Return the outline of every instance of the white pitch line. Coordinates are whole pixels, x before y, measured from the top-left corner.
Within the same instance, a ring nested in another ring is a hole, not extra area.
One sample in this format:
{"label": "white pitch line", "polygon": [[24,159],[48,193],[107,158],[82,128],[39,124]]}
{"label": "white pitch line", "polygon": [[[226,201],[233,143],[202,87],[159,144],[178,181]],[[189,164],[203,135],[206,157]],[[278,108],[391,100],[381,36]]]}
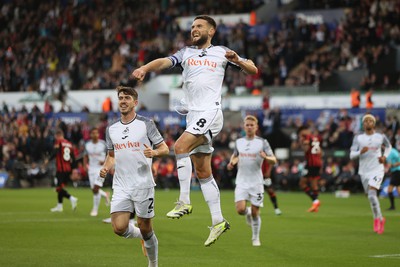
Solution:
{"label": "white pitch line", "polygon": [[63,218],[59,219],[55,218],[56,219],[16,219],[12,220],[0,221],[0,224],[20,223],[29,223],[54,222],[68,222],[85,221],[89,221],[93,219],[73,218]]}
{"label": "white pitch line", "polygon": [[391,258],[400,259],[400,254],[388,254],[384,255],[373,255],[369,257],[378,258]]}
{"label": "white pitch line", "polygon": [[49,212],[47,211],[17,211],[19,212],[14,211],[12,212],[0,212],[0,216],[5,215],[18,215],[35,214],[49,214]]}

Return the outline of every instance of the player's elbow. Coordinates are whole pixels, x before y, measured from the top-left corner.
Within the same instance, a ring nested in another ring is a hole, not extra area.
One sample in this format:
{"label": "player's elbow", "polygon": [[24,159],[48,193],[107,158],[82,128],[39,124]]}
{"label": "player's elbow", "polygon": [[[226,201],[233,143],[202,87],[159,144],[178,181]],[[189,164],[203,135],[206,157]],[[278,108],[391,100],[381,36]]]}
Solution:
{"label": "player's elbow", "polygon": [[256,75],[258,72],[258,68],[254,66],[253,66],[247,70],[246,73],[249,75]]}

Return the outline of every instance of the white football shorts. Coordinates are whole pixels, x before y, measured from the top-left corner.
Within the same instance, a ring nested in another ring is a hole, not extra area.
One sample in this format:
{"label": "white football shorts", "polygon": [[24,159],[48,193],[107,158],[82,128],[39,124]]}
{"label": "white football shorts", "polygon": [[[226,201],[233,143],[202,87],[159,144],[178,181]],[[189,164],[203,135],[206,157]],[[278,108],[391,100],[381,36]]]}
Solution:
{"label": "white football shorts", "polygon": [[93,189],[94,186],[96,181],[99,176],[101,168],[97,168],[99,169],[89,169],[88,172],[88,178],[90,183],[90,187]]}
{"label": "white football shorts", "polygon": [[261,184],[260,185],[256,185],[252,187],[248,188],[243,187],[239,185],[236,185],[235,192],[235,202],[241,201],[243,200],[248,201],[253,205],[259,207],[263,207],[264,191],[264,186],[265,185]]}
{"label": "white football shorts", "polygon": [[152,218],[155,216],[154,207],[154,187],[150,188],[144,189],[125,190],[119,189],[114,189],[111,202],[111,209],[110,213],[121,212],[131,212],[131,213],[135,210],[136,215],[141,218]]}
{"label": "white football shorts", "polygon": [[187,115],[186,121],[187,123],[187,127],[185,131],[191,133],[195,135],[204,135],[208,139],[208,143],[199,146],[189,153],[191,154],[200,153],[212,153],[214,149],[211,144],[212,139],[222,130],[223,124],[223,114],[221,109],[216,109],[208,111],[190,111]]}
{"label": "white football shorts", "polygon": [[376,173],[374,174],[360,175],[362,184],[365,192],[367,193],[368,191],[368,186],[375,187],[373,188],[379,189],[383,181],[384,175],[384,173]]}

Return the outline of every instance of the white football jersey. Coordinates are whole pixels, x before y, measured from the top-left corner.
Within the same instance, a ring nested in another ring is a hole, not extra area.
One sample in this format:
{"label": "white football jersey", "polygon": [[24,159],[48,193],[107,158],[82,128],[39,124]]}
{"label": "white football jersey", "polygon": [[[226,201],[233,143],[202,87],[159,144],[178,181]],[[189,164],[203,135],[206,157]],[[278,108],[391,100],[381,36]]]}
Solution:
{"label": "white football jersey", "polygon": [[88,169],[89,173],[95,172],[99,173],[100,169],[101,169],[103,164],[106,157],[106,150],[107,150],[105,141],[100,139],[99,139],[97,143],[93,143],[91,140],[85,143],[85,153],[88,157],[89,161]]}
{"label": "white football jersey", "polygon": [[152,158],[146,158],[143,152],[145,148],[144,144],[152,147],[161,143],[163,139],[153,121],[140,115],[136,115],[135,119],[128,123],[116,122],[108,127],[106,133],[106,142],[108,150],[114,150],[115,158],[115,171],[113,179],[113,189],[117,188],[126,190],[137,189],[144,189],[154,187],[155,185],[154,179],[152,173]]}
{"label": "white football jersey", "polygon": [[172,67],[179,66],[183,68],[183,88],[185,96],[184,100],[187,104],[189,110],[203,111],[221,108],[221,97],[223,80],[225,75],[225,71],[228,65],[232,65],[240,69],[237,65],[228,61],[225,57],[225,53],[231,50],[223,46],[211,46],[204,49],[198,49],[194,46],[190,47],[184,47],[173,55],[169,57],[173,64]]}
{"label": "white football jersey", "polygon": [[244,188],[248,188],[252,187],[256,185],[263,184],[263,175],[261,167],[264,160],[260,155],[260,151],[264,151],[269,157],[274,155],[268,141],[260,137],[256,137],[250,140],[245,137],[237,139],[235,143],[234,155],[239,157],[238,166],[238,170],[236,178],[236,185],[240,185]]}
{"label": "white football jersey", "polygon": [[[385,146],[383,154],[387,158],[391,149],[391,145],[389,141],[386,136],[380,133],[375,132],[371,135],[363,134],[356,135],[353,140],[350,153],[350,158],[353,159],[359,157],[359,169],[358,173],[361,175],[380,174],[384,174],[384,164],[379,163],[378,158],[382,156],[382,146]],[[363,147],[368,147],[368,151],[361,155],[360,152]]]}

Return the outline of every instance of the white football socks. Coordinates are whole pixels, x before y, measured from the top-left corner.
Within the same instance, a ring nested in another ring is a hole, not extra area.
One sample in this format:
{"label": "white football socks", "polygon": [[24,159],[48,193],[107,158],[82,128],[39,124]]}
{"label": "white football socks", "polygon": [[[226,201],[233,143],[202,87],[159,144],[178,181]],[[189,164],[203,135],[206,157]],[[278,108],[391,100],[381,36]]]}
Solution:
{"label": "white football socks", "polygon": [[131,238],[138,238],[143,239],[142,235],[139,228],[130,223],[129,223],[126,231],[122,236],[128,239]]}
{"label": "white football socks", "polygon": [[153,232],[151,237],[147,240],[144,240],[144,245],[146,249],[148,259],[149,263],[149,266],[153,267],[157,267],[158,265],[158,240],[154,232]]}
{"label": "white football socks", "polygon": [[382,215],[380,205],[379,200],[377,196],[377,191],[373,189],[369,189],[368,192],[368,199],[370,203],[370,204],[374,219],[378,218],[381,219],[382,219]]}
{"label": "white football socks", "polygon": [[106,192],[101,189],[100,188],[98,194],[99,192],[100,196],[105,198],[107,196]]}
{"label": "white football socks", "polygon": [[190,204],[190,189],[191,183],[192,169],[192,165],[191,160],[188,154],[179,154],[181,155],[176,155],[177,161],[177,170],[180,187],[180,192],[179,201],[180,201],[186,204]]}
{"label": "white football socks", "polygon": [[94,194],[93,197],[93,210],[94,210],[98,211],[101,198],[101,196],[98,192],[97,194]]}
{"label": "white football socks", "polygon": [[258,216],[255,218],[252,217],[252,222],[251,226],[252,230],[252,240],[258,240],[259,238],[261,226],[261,218],[262,217]]}
{"label": "white football socks", "polygon": [[223,218],[221,209],[220,204],[220,192],[217,184],[212,175],[211,176],[205,179],[198,179],[200,184],[201,188],[204,198],[207,203],[209,207],[212,219],[212,225],[215,225],[222,222],[224,220]]}

